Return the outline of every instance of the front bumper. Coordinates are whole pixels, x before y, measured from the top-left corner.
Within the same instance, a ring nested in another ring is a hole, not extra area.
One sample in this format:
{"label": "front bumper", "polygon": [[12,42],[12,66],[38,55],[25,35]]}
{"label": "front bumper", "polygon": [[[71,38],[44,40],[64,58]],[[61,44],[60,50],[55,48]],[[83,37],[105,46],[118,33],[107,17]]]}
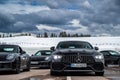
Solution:
{"label": "front bumper", "polygon": [[50,67],[50,62],[46,61],[31,61],[31,67],[42,67],[42,68],[46,67]]}
{"label": "front bumper", "polygon": [[88,64],[88,62],[86,67],[71,67],[71,63],[64,63],[58,62],[54,62],[52,63],[51,64],[51,71],[60,72],[92,72],[90,71],[97,72],[104,72],[104,64],[101,62],[97,62],[92,64]]}
{"label": "front bumper", "polygon": [[16,69],[16,62],[12,61],[0,61],[0,71],[15,71]]}

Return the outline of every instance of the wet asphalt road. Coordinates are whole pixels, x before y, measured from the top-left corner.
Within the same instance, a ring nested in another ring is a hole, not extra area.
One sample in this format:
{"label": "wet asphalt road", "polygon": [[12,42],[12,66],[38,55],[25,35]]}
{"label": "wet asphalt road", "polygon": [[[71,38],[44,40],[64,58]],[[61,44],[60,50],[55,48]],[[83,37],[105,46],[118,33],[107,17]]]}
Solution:
{"label": "wet asphalt road", "polygon": [[107,68],[105,71],[105,75],[104,76],[106,77],[110,80],[120,80],[120,68]]}
{"label": "wet asphalt road", "polygon": [[0,80],[120,80],[120,68],[107,68],[106,67],[104,76],[95,76],[95,74],[93,73],[80,73],[82,74],[74,73],[70,74],[70,73],[63,74],[54,76],[51,76],[49,73],[49,69],[31,69],[31,71],[29,72],[21,72],[20,74],[16,74],[9,72],[1,72],[0,75]]}
{"label": "wet asphalt road", "polygon": [[[80,73],[82,74],[78,73],[67,73],[54,76],[52,76],[49,74],[45,75],[43,79],[43,76],[34,76],[29,78],[21,79],[24,80],[120,80],[120,68],[107,68],[106,67],[104,76],[97,76],[93,73]],[[48,77],[47,78],[47,79],[44,78]]]}

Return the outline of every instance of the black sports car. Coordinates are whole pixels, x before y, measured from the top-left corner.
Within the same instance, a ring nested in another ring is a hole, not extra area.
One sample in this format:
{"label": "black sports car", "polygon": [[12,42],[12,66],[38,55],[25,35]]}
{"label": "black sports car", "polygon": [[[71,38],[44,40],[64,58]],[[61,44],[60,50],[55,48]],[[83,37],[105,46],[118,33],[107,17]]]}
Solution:
{"label": "black sports car", "polygon": [[97,75],[103,76],[104,74],[104,58],[102,54],[96,51],[97,50],[99,49],[96,47],[95,46],[95,50],[90,43],[82,41],[62,41],[60,42],[59,42],[55,50],[55,47],[51,47],[52,51],[53,49],[54,51],[51,56],[51,60],[52,58],[51,62],[50,71],[51,75],[55,75],[56,73],[69,72],[87,72],[91,71],[95,72],[96,76]]}
{"label": "black sports car", "polygon": [[105,66],[108,66],[108,64],[115,65],[119,65],[120,67],[120,53],[112,50],[102,50],[104,51],[100,51],[104,56],[105,62]]}
{"label": "black sports car", "polygon": [[49,68],[50,66],[50,59],[49,58],[52,52],[52,50],[41,50],[35,53],[35,54],[31,56],[31,67],[35,67],[44,68]]}
{"label": "black sports car", "polygon": [[0,45],[0,71],[14,71],[15,73],[19,73],[21,69],[22,70],[30,71],[30,58],[28,54],[27,55],[25,51],[23,51],[21,47],[17,45],[8,45],[4,44],[6,45]]}

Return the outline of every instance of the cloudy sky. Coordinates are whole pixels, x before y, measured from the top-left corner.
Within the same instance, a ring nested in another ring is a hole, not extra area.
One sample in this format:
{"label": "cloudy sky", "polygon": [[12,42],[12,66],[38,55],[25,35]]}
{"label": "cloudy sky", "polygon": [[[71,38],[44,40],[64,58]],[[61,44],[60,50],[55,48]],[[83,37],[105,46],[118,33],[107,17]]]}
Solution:
{"label": "cloudy sky", "polygon": [[0,32],[9,33],[29,32],[37,33],[46,32],[56,32],[54,33],[65,31],[68,33],[77,33],[82,34],[80,33],[87,34],[96,35],[101,34],[105,34],[115,36],[120,36],[120,0],[0,0]]}

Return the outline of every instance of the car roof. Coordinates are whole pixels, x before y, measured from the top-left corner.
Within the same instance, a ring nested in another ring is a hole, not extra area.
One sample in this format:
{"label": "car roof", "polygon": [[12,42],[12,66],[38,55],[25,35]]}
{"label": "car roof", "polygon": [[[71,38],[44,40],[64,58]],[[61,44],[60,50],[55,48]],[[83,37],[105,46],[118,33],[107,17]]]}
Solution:
{"label": "car roof", "polygon": [[0,46],[11,46],[20,47],[18,45],[8,44],[0,44]]}
{"label": "car roof", "polygon": [[113,51],[118,52],[114,50],[102,50],[99,52],[108,51]]}
{"label": "car roof", "polygon": [[86,42],[89,43],[86,41],[80,41],[76,40],[78,41],[74,40],[70,40],[72,41],[59,41],[62,42]]}
{"label": "car roof", "polygon": [[38,50],[41,51],[53,51],[51,50]]}

